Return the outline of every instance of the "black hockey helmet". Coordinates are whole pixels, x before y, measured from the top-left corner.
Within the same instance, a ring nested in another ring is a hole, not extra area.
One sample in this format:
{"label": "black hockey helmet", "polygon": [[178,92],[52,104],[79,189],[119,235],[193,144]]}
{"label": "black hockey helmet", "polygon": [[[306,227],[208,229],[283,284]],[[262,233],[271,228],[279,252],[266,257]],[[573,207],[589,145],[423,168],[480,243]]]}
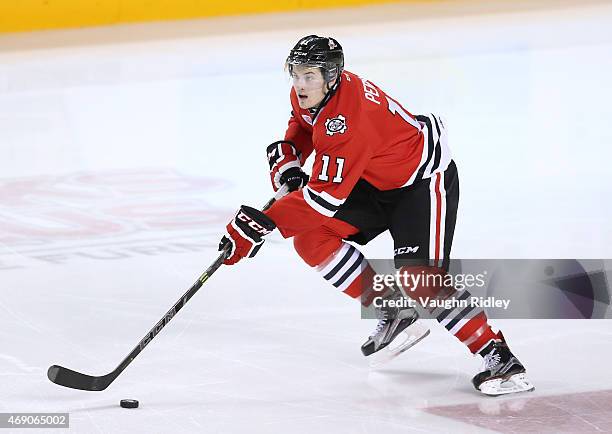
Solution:
{"label": "black hockey helmet", "polygon": [[343,70],[344,66],[344,59],[343,50],[338,41],[330,37],[322,37],[315,35],[308,35],[299,40],[290,52],[285,64],[291,74],[293,66],[300,65],[310,65],[318,67],[322,69],[324,79],[328,83],[338,77]]}

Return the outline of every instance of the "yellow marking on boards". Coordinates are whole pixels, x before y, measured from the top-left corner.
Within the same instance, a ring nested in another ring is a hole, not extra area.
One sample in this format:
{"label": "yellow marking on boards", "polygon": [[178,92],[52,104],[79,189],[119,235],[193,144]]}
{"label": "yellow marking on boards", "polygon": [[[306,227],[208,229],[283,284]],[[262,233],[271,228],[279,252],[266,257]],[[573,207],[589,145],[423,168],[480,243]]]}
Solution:
{"label": "yellow marking on boards", "polygon": [[307,2],[303,0],[234,0],[230,2],[222,2],[211,0],[98,0],[94,1],[80,0],[0,0],[0,33],[18,32],[35,30],[94,26],[153,21],[163,21],[237,15],[268,13],[367,5],[393,2],[397,0],[311,0]]}

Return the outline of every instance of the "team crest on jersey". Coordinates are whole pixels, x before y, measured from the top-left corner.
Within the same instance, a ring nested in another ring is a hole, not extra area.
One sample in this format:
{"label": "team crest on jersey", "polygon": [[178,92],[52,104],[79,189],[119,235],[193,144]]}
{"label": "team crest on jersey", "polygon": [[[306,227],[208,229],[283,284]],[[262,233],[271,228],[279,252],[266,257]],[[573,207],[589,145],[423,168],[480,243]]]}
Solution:
{"label": "team crest on jersey", "polygon": [[331,136],[335,134],[343,134],[347,130],[346,119],[343,115],[339,114],[338,116],[333,118],[329,118],[325,121],[326,133],[327,135]]}

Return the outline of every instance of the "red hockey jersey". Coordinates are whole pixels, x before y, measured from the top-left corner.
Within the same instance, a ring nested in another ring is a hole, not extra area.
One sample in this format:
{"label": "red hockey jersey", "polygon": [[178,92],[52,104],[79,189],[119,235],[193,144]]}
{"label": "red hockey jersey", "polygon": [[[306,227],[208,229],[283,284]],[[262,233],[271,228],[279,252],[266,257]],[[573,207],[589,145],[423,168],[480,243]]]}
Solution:
{"label": "red hockey jersey", "polygon": [[284,140],[293,141],[301,155],[301,164],[315,151],[315,159],[309,183],[302,190],[293,192],[275,203],[266,213],[273,220],[284,237],[290,237],[323,224],[325,220],[332,217],[348,197],[358,180],[362,178],[380,190],[389,190],[407,186],[446,169],[451,160],[440,119],[433,116],[415,117],[374,84],[348,71],[344,71],[335,93],[313,120],[308,110],[300,108],[293,87],[290,94],[292,113]]}

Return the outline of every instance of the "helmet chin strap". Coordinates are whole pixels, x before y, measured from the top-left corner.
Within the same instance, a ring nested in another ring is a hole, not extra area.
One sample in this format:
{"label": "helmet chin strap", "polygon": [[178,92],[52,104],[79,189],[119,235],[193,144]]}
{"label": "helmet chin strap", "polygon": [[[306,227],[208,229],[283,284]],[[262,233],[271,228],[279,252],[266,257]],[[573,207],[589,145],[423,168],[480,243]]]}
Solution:
{"label": "helmet chin strap", "polygon": [[328,81],[326,84],[327,92],[321,102],[312,108],[308,109],[311,115],[313,120],[317,117],[322,108],[328,103],[331,98],[336,92],[341,80],[341,75],[339,74],[334,84],[330,86]]}

